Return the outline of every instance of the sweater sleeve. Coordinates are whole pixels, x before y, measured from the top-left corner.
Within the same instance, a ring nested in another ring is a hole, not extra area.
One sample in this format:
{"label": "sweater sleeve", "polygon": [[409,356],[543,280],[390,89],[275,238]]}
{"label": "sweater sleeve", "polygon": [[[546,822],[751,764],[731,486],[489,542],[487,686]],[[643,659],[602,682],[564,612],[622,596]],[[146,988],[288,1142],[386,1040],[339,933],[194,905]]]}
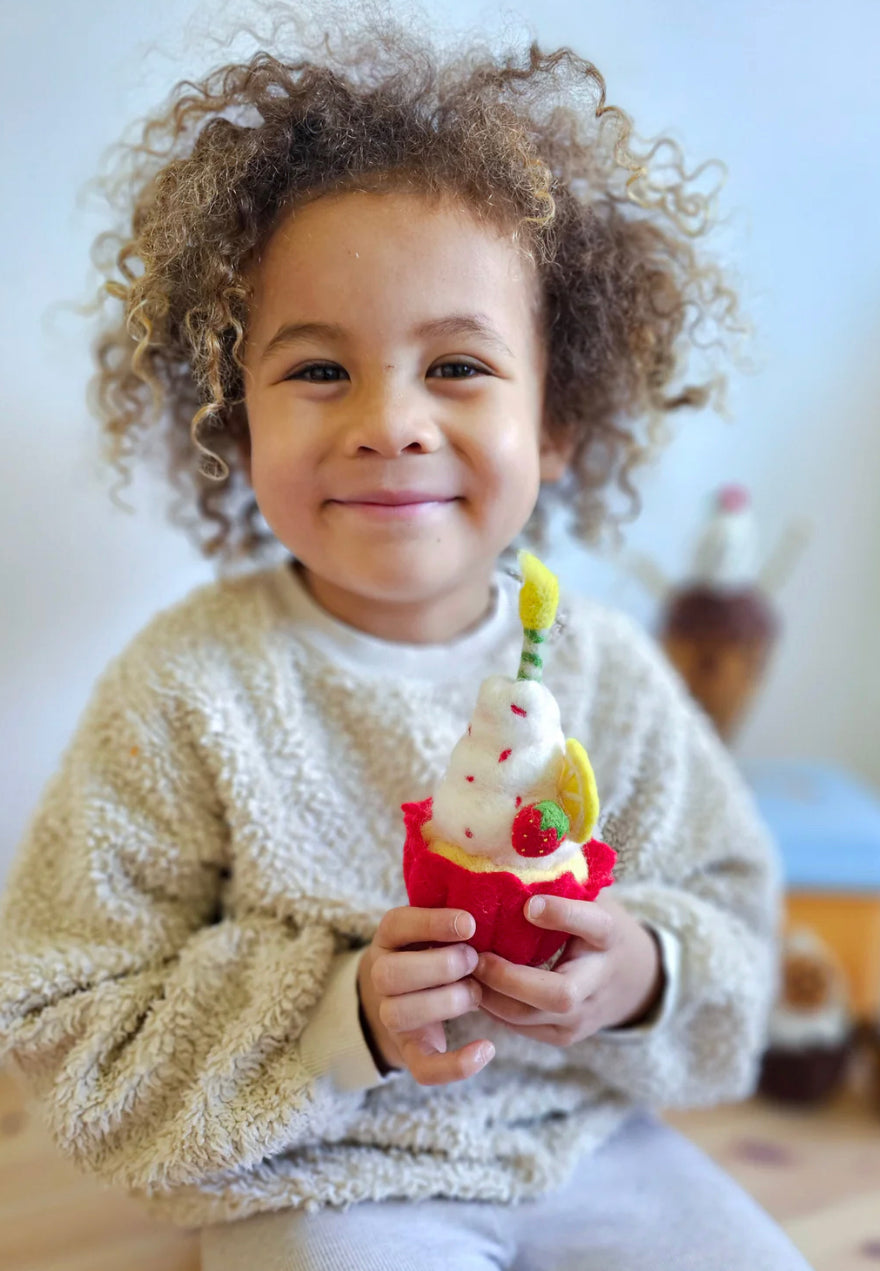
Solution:
{"label": "sweater sleeve", "polygon": [[599,833],[618,851],[618,879],[609,894],[658,935],[668,974],[664,997],[651,1021],[637,1028],[602,1031],[567,1051],[572,1062],[585,1064],[609,1085],[646,1104],[673,1107],[702,1106],[747,1097],[755,1088],[768,1018],[777,987],[777,947],[781,902],[781,871],[778,854],[731,755],[656,644],[630,620],[622,617],[612,677],[626,677],[627,687],[614,690],[639,696],[633,755]]}
{"label": "sweater sleeve", "polygon": [[[228,914],[222,901],[229,877],[229,828],[215,786],[199,754],[187,705],[159,669],[151,676],[124,654],[106,670],[28,828],[10,873],[0,910],[0,1057],[9,1057],[41,1103],[57,1146],[88,1172],[145,1195],[208,1182],[219,1173],[255,1171],[271,1157],[320,1139],[339,1139],[362,1105],[365,1089],[382,1081],[359,1034],[354,976],[357,955],[322,924],[295,926],[256,911]],[[320,1008],[325,991],[349,1013],[341,1033]]]}

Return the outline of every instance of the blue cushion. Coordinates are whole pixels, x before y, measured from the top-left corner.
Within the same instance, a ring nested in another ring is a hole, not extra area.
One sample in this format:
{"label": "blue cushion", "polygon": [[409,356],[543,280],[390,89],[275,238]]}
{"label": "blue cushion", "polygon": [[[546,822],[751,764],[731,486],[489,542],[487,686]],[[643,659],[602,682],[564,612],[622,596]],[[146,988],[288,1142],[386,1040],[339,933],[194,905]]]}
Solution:
{"label": "blue cushion", "polygon": [[743,761],[740,768],[755,797],[758,808],[778,844],[783,861],[787,886],[793,889],[843,891],[880,892],[880,799],[872,789],[847,773],[822,762],[778,759]]}

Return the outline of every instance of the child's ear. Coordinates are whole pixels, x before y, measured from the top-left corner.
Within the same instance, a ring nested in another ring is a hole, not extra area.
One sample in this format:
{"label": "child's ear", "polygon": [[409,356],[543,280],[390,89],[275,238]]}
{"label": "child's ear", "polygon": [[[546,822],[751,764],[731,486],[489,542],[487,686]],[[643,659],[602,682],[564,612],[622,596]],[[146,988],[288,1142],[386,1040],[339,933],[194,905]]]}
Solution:
{"label": "child's ear", "polygon": [[575,443],[572,437],[553,433],[545,424],[542,434],[539,451],[540,469],[540,478],[542,482],[556,482],[564,475],[574,453]]}

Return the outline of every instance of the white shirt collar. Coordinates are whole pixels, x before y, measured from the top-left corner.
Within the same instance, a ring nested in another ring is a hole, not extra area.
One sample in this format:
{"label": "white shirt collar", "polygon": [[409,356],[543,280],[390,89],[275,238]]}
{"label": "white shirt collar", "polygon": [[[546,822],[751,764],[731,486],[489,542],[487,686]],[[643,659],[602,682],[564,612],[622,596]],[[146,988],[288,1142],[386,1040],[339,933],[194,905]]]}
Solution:
{"label": "white shirt collar", "polygon": [[331,662],[360,674],[382,674],[436,682],[457,680],[466,675],[504,673],[507,662],[503,652],[509,644],[517,645],[523,636],[516,603],[521,582],[499,567],[492,576],[490,608],[477,624],[450,641],[437,644],[415,644],[386,640],[366,633],[341,621],[324,610],[310,595],[289,558],[276,572],[278,591],[287,615],[294,620],[298,637]]}

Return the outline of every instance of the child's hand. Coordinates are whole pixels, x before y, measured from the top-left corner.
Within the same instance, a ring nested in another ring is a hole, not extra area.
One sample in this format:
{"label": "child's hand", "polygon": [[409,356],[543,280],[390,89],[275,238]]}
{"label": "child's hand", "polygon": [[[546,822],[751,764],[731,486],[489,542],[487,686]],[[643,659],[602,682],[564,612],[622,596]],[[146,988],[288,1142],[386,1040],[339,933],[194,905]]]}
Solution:
{"label": "child's hand", "polygon": [[525,916],[542,928],[569,932],[572,937],[562,957],[552,971],[517,965],[493,954],[483,954],[474,975],[484,986],[481,1008],[523,1036],[565,1048],[603,1029],[634,1022],[647,1013],[659,998],[663,988],[663,971],[658,945],[651,933],[615,901],[601,898],[593,903],[546,895],[543,913],[533,917],[529,908],[535,898],[525,904]]}
{"label": "child's hand", "polygon": [[[477,952],[462,942],[475,933],[472,915],[457,909],[433,909],[405,906],[386,912],[358,967],[358,985],[362,1008],[374,1042],[389,1067],[406,1068],[421,1085],[439,1085],[467,1078],[481,1069],[494,1057],[494,1047],[486,1038],[447,1054],[443,1021],[456,1018],[478,1008],[482,989],[470,976],[477,962]],[[440,942],[454,942],[439,948],[423,947]]]}

